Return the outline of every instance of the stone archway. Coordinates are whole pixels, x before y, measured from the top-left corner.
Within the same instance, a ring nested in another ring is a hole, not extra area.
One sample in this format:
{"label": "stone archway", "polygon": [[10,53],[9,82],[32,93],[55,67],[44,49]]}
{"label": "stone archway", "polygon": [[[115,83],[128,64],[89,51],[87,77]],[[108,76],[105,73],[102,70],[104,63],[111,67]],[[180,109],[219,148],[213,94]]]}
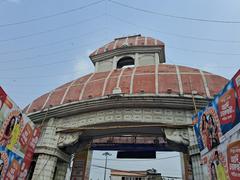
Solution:
{"label": "stone archway", "polygon": [[[181,143],[188,153],[182,154],[183,170],[183,175],[186,180],[188,176],[188,171],[189,157],[193,164],[193,179],[202,179],[202,169],[201,169],[199,152],[196,139],[193,132],[191,118],[196,104],[197,109],[205,106],[208,102],[226,83],[228,79],[197,69],[185,66],[162,64],[166,62],[165,57],[164,43],[156,39],[139,35],[130,36],[117,38],[90,54],[90,58],[95,67],[95,72],[82,77],[65,84],[41,96],[28,105],[25,109],[31,120],[40,125],[44,121],[42,130],[42,134],[35,153],[37,157],[36,166],[33,175],[33,179],[64,179],[64,173],[71,158],[71,154],[77,152],[82,149],[90,143],[92,139],[112,135],[112,132],[117,129],[120,134],[131,128],[134,130],[141,125],[145,128],[145,132],[137,132],[143,134],[150,130],[158,129],[163,132],[168,142],[172,143],[170,147],[180,151]],[[124,57],[130,57],[134,59],[134,67],[117,69],[117,61]],[[195,98],[196,103],[192,102]]]}
{"label": "stone archway", "polygon": [[[159,108],[130,107],[126,108],[117,108],[97,110],[89,112],[77,113],[75,115],[51,118],[46,123],[44,130],[37,147],[38,158],[33,178],[37,179],[41,178],[48,179],[64,179],[66,170],[70,161],[71,155],[72,154],[79,152],[88,146],[91,141],[97,138],[113,136],[125,134],[146,134],[154,136],[165,137],[168,143],[166,148],[180,152],[182,152],[182,168],[185,169],[182,176],[190,176],[186,173],[188,170],[188,158],[195,157],[194,162],[195,163],[201,159],[195,159],[198,155],[197,147],[192,146],[195,141],[192,130],[191,121],[192,111],[185,109]],[[89,174],[85,174],[87,178]]]}

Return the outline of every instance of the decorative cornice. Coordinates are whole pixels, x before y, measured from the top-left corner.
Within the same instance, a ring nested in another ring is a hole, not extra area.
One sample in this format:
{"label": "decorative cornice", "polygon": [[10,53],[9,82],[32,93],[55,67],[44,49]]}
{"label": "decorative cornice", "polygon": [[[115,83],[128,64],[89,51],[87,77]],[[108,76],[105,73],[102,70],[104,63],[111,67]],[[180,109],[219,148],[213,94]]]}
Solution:
{"label": "decorative cornice", "polygon": [[37,146],[34,153],[37,154],[45,154],[58,157],[59,158],[67,162],[69,162],[71,158],[71,156],[65,153],[59,149],[57,148],[52,148],[48,146]]}
{"label": "decorative cornice", "polygon": [[[115,56],[119,56],[127,54],[136,53],[155,53],[155,52],[159,53],[160,58],[161,57],[164,57],[164,51],[164,47],[160,46],[127,46],[128,47],[124,47],[112,50],[108,52],[108,51],[104,53],[98,55],[90,56],[90,58],[92,61],[94,65],[96,62],[103,61],[107,59],[113,58]],[[163,58],[161,62],[159,63],[163,63],[165,62],[165,58]]]}
{"label": "decorative cornice", "polygon": [[[116,95],[111,95],[98,98],[69,103],[68,104],[60,105],[55,107],[49,108],[48,113],[46,113],[47,109],[40,111],[28,114],[31,120],[35,122],[42,121],[46,115],[46,118],[57,117],[62,117],[75,114],[88,112],[102,110],[106,109],[121,108],[132,108],[136,107],[147,108],[164,108],[192,110],[194,109],[192,100],[191,96],[184,95],[184,96],[173,95],[165,94],[167,95],[162,94],[157,96],[153,94],[133,95],[128,95],[122,94]],[[198,110],[199,109],[206,106],[210,99],[206,99],[202,97],[196,97],[195,99]]]}

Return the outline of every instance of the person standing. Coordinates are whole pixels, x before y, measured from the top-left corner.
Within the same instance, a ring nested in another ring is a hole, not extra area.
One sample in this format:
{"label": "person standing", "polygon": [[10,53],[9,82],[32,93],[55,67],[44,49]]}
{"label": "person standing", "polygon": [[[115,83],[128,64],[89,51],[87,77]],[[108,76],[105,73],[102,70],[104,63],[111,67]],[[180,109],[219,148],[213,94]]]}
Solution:
{"label": "person standing", "polygon": [[216,167],[217,165],[216,169],[217,175],[217,179],[220,180],[227,180],[227,178],[223,164],[220,160],[218,151],[215,151]]}
{"label": "person standing", "polygon": [[20,126],[20,122],[22,118],[22,114],[20,113],[16,119],[16,121],[12,131],[11,136],[10,142],[7,146],[8,149],[12,150],[16,143],[17,143],[20,136],[21,130]]}
{"label": "person standing", "polygon": [[211,180],[217,180],[217,176],[216,169],[214,162],[212,162],[211,165]]}

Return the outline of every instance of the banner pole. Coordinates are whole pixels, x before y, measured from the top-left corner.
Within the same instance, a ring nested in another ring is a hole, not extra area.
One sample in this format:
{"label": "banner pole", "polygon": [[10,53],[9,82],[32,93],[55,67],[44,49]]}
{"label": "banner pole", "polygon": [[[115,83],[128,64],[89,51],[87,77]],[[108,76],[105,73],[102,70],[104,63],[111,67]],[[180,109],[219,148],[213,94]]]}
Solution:
{"label": "banner pole", "polygon": [[196,115],[198,111],[197,112],[196,102],[194,96],[196,93],[197,92],[192,89],[192,85],[191,76],[189,80],[190,82],[189,81],[191,92],[194,109]]}

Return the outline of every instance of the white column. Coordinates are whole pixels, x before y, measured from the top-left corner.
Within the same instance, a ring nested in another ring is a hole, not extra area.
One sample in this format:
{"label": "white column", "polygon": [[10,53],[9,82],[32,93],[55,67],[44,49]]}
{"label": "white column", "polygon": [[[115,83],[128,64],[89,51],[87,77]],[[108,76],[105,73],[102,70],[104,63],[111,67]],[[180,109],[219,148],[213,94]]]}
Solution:
{"label": "white column", "polygon": [[135,53],[135,57],[134,60],[135,58],[134,62],[136,67],[139,66],[139,54],[137,53]]}
{"label": "white column", "polygon": [[68,163],[62,161],[58,161],[57,163],[55,176],[54,179],[55,180],[65,180],[66,175],[68,166]]}
{"label": "white column", "polygon": [[95,72],[98,72],[99,70],[99,62],[95,62]]}
{"label": "white column", "polygon": [[[204,177],[204,175],[201,163],[201,158],[199,153],[194,153],[196,154],[193,154],[189,157],[191,157],[192,164],[192,168],[193,178],[195,180],[199,180],[206,179],[206,177]],[[192,146],[191,149],[192,153],[195,151],[196,152],[200,150],[196,149],[199,147],[196,146]]]}
{"label": "white column", "polygon": [[157,53],[154,54],[155,61],[155,65],[158,65],[159,63],[159,54]]}
{"label": "white column", "polygon": [[85,170],[85,179],[89,179],[90,175],[90,171],[92,159],[93,151],[92,150],[88,150],[88,154],[87,159]]}
{"label": "white column", "polygon": [[56,135],[56,128],[54,125],[54,118],[51,118],[45,125],[44,123],[44,128],[42,128],[42,133],[40,138],[37,144],[36,151],[40,148],[44,148],[46,150],[40,153],[39,153],[33,175],[33,180],[52,180],[53,178],[56,166],[57,160],[58,159],[53,152],[51,153],[48,152],[48,148],[55,149],[57,149],[57,142],[58,138]]}
{"label": "white column", "polygon": [[197,143],[197,139],[193,130],[193,128],[188,128],[190,144],[189,147],[189,155],[191,159],[192,165],[192,169],[193,179],[196,180],[206,179],[206,177],[204,177],[203,170],[201,165],[201,161],[200,152]]}
{"label": "white column", "polygon": [[113,58],[112,69],[117,69],[117,57],[115,55]]}
{"label": "white column", "polygon": [[49,155],[41,154],[38,157],[35,169],[34,168],[34,173],[32,179],[35,180],[51,180],[53,179],[56,166],[57,161],[57,157]]}

